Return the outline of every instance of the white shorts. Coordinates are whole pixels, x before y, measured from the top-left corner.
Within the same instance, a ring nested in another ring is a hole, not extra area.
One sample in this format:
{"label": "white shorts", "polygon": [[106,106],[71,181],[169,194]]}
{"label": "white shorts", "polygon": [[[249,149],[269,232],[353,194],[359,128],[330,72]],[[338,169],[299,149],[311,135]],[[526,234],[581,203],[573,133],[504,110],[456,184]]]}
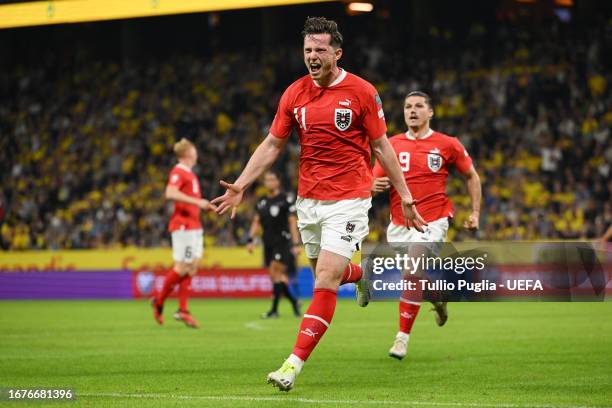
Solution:
{"label": "white shorts", "polygon": [[298,219],[298,226],[305,249],[306,254],[309,259],[317,259],[322,248],[350,259],[356,251],[360,249],[361,241],[369,234],[368,219],[368,211],[371,206],[371,198],[361,198],[341,200],[318,200],[298,197],[296,203]]}
{"label": "white shorts", "polygon": [[201,259],[203,252],[203,229],[198,229],[196,230],[176,230],[171,233],[173,256],[174,261],[179,262],[191,263],[196,259]]}
{"label": "white shorts", "polygon": [[[407,228],[407,227],[390,223],[387,229],[387,240],[389,244],[397,250],[404,251],[407,249],[405,244],[410,243],[430,243],[426,245],[431,255],[439,255],[442,244],[446,241],[449,225],[448,218],[445,217],[428,223],[422,233],[413,228]],[[393,245],[394,242],[399,245]]]}

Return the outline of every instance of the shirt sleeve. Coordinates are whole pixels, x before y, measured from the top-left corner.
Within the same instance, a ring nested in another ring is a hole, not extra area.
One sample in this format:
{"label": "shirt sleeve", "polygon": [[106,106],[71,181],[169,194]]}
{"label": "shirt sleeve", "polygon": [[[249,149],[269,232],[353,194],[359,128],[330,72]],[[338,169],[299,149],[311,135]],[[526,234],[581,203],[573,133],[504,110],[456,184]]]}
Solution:
{"label": "shirt sleeve", "polygon": [[262,199],[258,199],[255,206],[255,212],[260,218],[260,223],[262,222],[263,214],[263,210]]}
{"label": "shirt sleeve", "polygon": [[364,111],[362,119],[363,123],[363,127],[368,136],[369,140],[375,140],[386,134],[387,129],[382,105],[382,101],[375,88],[371,84],[365,95],[364,107]]}
{"label": "shirt sleeve", "polygon": [[451,145],[453,162],[452,162],[459,172],[463,173],[467,173],[472,165],[472,160],[464,146],[463,146],[459,140],[454,138]]}
{"label": "shirt sleeve", "polygon": [[297,213],[295,199],[295,195],[292,193],[288,193],[286,197],[287,202],[288,206],[288,215],[296,215]]}
{"label": "shirt sleeve", "polygon": [[291,132],[294,125],[294,118],[292,112],[290,112],[289,99],[289,88],[287,88],[280,99],[276,114],[273,121],[270,129],[270,133],[274,136],[280,138],[287,138]]}

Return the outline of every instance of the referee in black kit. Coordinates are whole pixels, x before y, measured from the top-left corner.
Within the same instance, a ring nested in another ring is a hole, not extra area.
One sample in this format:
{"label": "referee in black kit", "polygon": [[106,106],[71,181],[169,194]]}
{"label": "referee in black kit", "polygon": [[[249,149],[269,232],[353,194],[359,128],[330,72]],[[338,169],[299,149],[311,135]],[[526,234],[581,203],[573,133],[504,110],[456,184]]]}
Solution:
{"label": "referee in black kit", "polygon": [[267,194],[256,202],[256,213],[250,228],[247,249],[252,253],[254,245],[254,239],[263,229],[263,240],[265,264],[268,268],[273,286],[273,296],[271,309],[260,317],[265,319],[278,317],[278,303],[283,294],[292,304],[294,315],[297,317],[301,316],[297,299],[291,293],[288,286],[288,275],[296,272],[296,256],[300,254],[299,235],[297,225],[297,219],[294,196],[280,191],[280,176],[275,172],[269,169],[264,175],[264,186]]}

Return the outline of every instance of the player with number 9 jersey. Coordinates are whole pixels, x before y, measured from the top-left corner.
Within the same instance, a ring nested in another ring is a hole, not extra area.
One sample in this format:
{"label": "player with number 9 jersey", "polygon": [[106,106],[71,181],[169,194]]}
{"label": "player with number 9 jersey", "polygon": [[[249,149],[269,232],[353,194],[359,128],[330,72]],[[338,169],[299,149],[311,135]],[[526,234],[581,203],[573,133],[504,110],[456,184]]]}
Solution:
{"label": "player with number 9 jersey", "polygon": [[[454,210],[453,205],[446,193],[446,184],[450,168],[454,166],[462,174],[467,173],[472,165],[472,161],[469,155],[458,139],[451,137],[440,132],[429,129],[426,134],[419,138],[415,137],[410,130],[393,136],[389,140],[397,154],[401,167],[414,198],[417,202],[417,209],[427,223],[454,217]],[[392,223],[401,226],[407,226],[402,213],[400,198],[393,187],[390,191],[391,219]],[[373,172],[375,177],[383,177],[385,173],[380,164],[376,163]]]}
{"label": "player with number 9 jersey", "polygon": [[[420,91],[408,93],[404,101],[404,117],[408,130],[389,139],[396,154],[406,181],[409,186],[415,200],[417,209],[428,224],[423,233],[416,230],[402,217],[400,196],[393,187],[390,192],[391,212],[391,221],[387,230],[387,241],[399,251],[413,250],[419,254],[424,249],[436,257],[441,244],[446,241],[450,221],[454,216],[453,205],[446,193],[446,185],[450,168],[455,167],[465,178],[472,205],[472,211],[464,225],[467,229],[478,230],[481,193],[480,179],[466,150],[458,139],[433,130],[429,126],[434,113],[430,96]],[[424,297],[422,291],[406,290],[400,295],[399,308],[399,330],[389,353],[391,357],[402,359],[406,354],[410,333]],[[372,186],[372,192],[379,192],[390,187],[382,167],[376,162],[373,172],[376,178]],[[444,325],[448,317],[446,302],[435,298],[432,302],[436,313],[436,321],[439,326]],[[417,285],[423,271],[403,272],[404,280],[413,280]]]}

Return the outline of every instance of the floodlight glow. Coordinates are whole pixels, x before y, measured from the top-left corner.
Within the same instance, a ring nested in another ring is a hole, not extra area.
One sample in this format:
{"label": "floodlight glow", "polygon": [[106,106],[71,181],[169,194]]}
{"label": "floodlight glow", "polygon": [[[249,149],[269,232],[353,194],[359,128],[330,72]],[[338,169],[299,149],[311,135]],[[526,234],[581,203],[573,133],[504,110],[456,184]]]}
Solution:
{"label": "floodlight glow", "polygon": [[372,3],[362,2],[353,2],[348,5],[348,7],[349,11],[359,13],[371,12],[372,11],[374,7]]}

